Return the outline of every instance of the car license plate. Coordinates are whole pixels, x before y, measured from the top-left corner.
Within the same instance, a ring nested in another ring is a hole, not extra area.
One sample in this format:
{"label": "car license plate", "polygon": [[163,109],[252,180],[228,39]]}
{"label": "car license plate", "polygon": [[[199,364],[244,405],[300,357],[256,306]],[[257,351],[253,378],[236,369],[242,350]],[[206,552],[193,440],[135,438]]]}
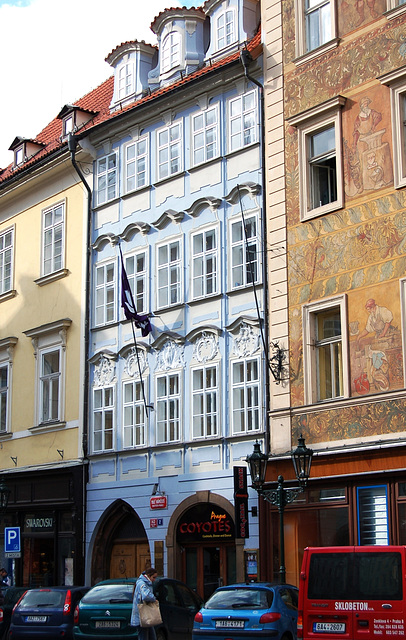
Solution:
{"label": "car license plate", "polygon": [[30,616],[26,616],[25,620],[27,621],[25,622],[44,623],[47,621],[47,616],[32,615]]}
{"label": "car license plate", "polygon": [[215,624],[216,628],[244,628],[244,621],[242,620],[216,620]]}
{"label": "car license plate", "polygon": [[100,620],[102,621],[96,621],[95,623],[95,627],[98,628],[102,628],[104,629],[109,628],[116,628],[120,629],[120,621],[104,620]]}
{"label": "car license plate", "polygon": [[313,632],[332,633],[344,633],[346,627],[345,623],[325,622],[314,622],[313,625]]}

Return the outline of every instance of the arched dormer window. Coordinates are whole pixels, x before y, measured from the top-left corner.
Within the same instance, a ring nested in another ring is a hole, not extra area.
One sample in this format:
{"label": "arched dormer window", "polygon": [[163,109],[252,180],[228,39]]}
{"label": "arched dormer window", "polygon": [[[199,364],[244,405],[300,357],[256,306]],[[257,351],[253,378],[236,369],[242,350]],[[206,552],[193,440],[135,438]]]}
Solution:
{"label": "arched dormer window", "polygon": [[220,50],[226,47],[235,42],[236,38],[235,19],[235,14],[234,10],[228,9],[219,15],[217,19],[217,27],[216,31],[217,45],[217,50]]}
{"label": "arched dormer window", "polygon": [[173,31],[164,38],[162,46],[161,61],[161,66],[162,74],[177,66],[180,64],[181,44],[181,34],[177,31]]}
{"label": "arched dormer window", "polygon": [[131,94],[135,91],[134,80],[134,62],[126,62],[120,67],[119,72],[118,84],[119,98],[120,100]]}

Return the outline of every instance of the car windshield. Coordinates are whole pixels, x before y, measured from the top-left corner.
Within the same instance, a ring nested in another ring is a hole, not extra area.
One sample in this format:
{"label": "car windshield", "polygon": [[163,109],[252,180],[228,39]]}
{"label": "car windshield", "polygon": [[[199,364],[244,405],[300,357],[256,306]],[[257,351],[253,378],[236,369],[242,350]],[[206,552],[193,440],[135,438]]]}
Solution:
{"label": "car windshield", "polygon": [[52,607],[62,607],[65,601],[66,592],[59,591],[45,590],[29,590],[25,595],[21,601],[19,607],[23,609],[25,608]]}
{"label": "car windshield", "polygon": [[128,584],[111,584],[97,585],[90,590],[82,599],[82,603],[87,604],[102,604],[125,603],[131,603],[133,598],[133,590],[134,586],[133,582]]}
{"label": "car windshield", "polygon": [[248,588],[250,589],[241,588],[239,589],[227,589],[215,592],[205,604],[205,609],[215,609],[219,610],[236,609],[266,609],[270,607],[272,603],[273,597],[272,591],[268,591],[261,589]]}

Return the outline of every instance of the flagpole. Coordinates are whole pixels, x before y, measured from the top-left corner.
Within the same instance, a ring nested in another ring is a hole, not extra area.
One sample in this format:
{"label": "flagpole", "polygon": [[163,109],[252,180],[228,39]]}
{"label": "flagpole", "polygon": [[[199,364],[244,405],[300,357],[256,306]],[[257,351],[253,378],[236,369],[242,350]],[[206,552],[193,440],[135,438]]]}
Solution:
{"label": "flagpole", "polygon": [[[146,414],[146,418],[148,418],[148,408],[152,408],[148,405],[147,405],[144,385],[138,351],[135,332],[135,322],[141,330],[143,336],[146,335],[152,330],[147,316],[140,316],[137,314],[132,292],[129,284],[127,275],[125,270],[122,252],[120,243],[119,245],[119,249],[121,260],[121,286],[122,304],[126,318],[131,320],[131,324],[135,351],[136,353],[138,369],[144,405]],[[146,319],[149,325],[146,327],[140,323],[145,321]],[[125,298],[128,296],[129,300]],[[144,332],[146,329],[146,334]]]}
{"label": "flagpole", "polygon": [[141,386],[144,405],[145,406],[146,416],[148,419],[148,411],[149,405],[147,405],[145,394],[144,384],[142,376],[141,368],[138,351],[135,333],[134,321],[135,320],[131,319],[131,323],[133,335],[134,345],[135,350],[136,354],[138,369],[140,380]]}

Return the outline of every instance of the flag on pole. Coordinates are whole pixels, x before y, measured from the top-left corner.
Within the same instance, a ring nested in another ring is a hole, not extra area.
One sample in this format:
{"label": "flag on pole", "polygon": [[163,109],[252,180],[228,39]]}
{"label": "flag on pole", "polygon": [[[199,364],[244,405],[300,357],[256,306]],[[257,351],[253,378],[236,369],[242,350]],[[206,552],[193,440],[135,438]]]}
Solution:
{"label": "flag on pole", "polygon": [[121,250],[121,246],[119,246],[121,259],[121,305],[123,308],[126,318],[133,320],[136,327],[140,329],[143,337],[146,337],[153,330],[148,315],[140,315],[137,313],[131,289],[125,269],[124,265],[123,256]]}

